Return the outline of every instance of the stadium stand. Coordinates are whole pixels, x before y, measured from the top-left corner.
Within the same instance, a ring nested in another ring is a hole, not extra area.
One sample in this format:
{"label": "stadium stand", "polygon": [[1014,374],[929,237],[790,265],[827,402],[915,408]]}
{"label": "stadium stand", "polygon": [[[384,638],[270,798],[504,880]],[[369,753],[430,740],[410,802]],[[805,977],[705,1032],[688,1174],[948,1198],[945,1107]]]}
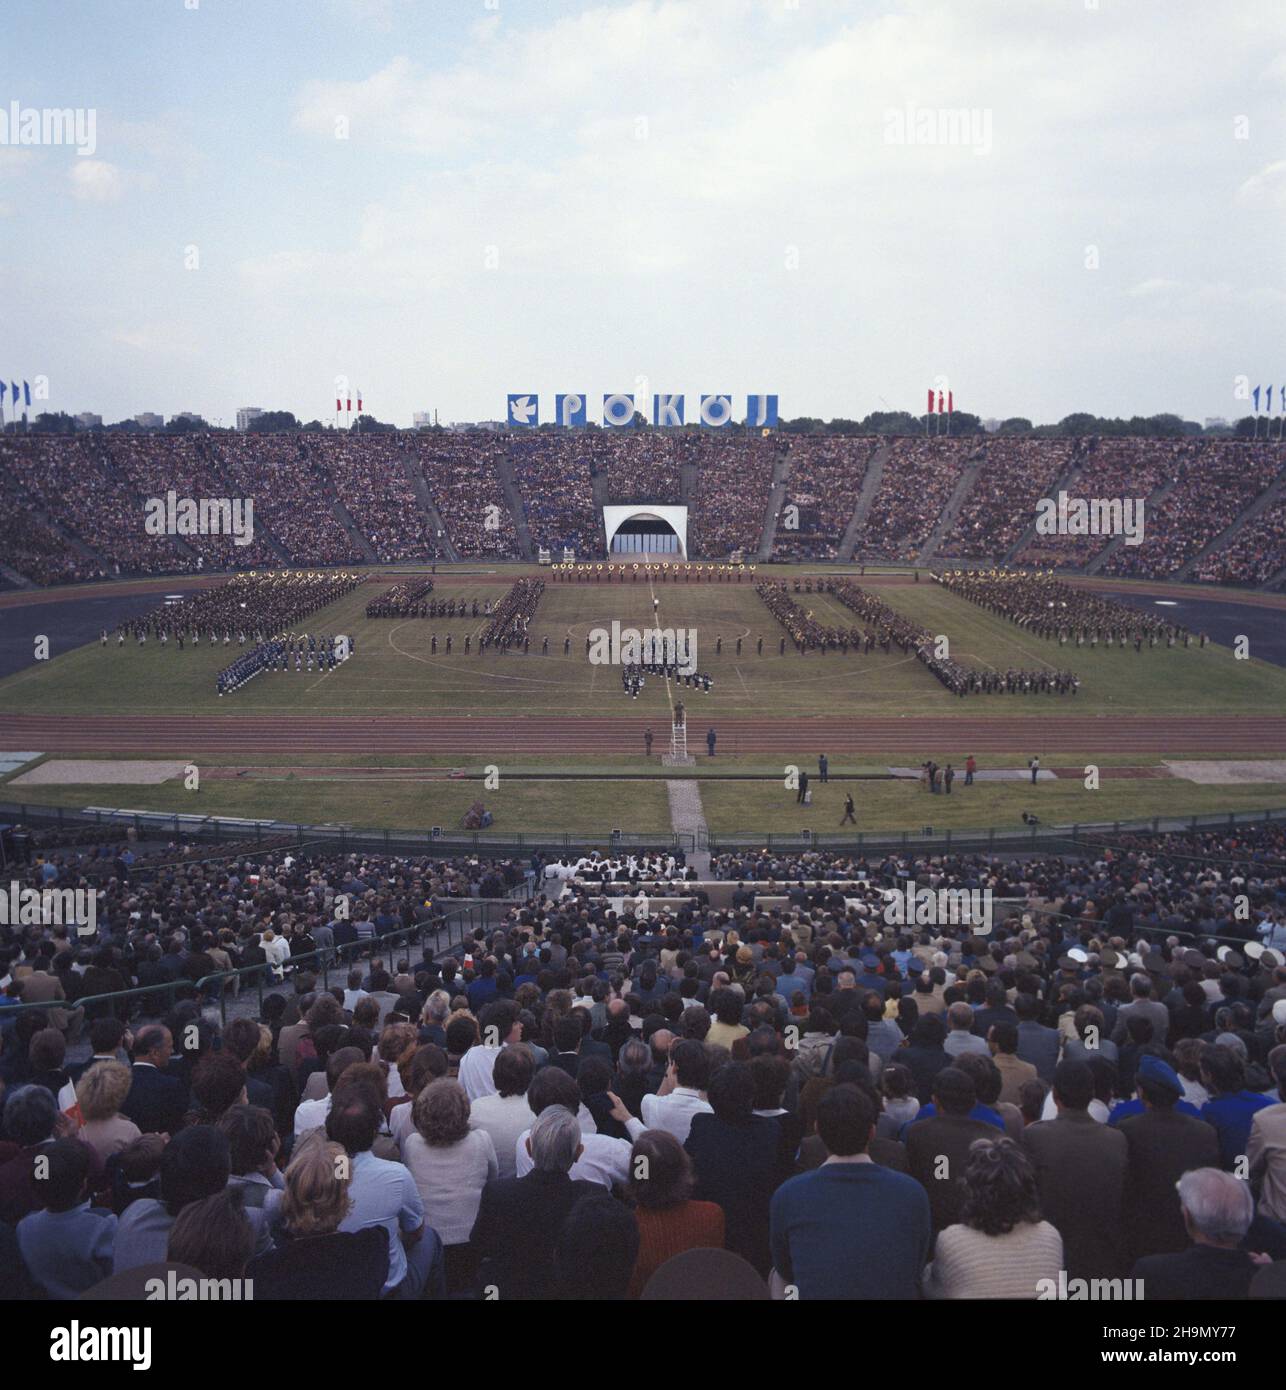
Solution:
{"label": "stadium stand", "polygon": [[[250,568],[408,562],[456,555],[463,560],[535,558],[524,548],[573,549],[582,560],[603,555],[602,505],[609,502],[687,503],[691,558],[723,560],[736,549],[755,556],[770,536],[774,559],[835,559],[848,536],[857,562],[1006,562],[1073,572],[1099,568],[1109,576],[1263,585],[1278,578],[1286,560],[1280,539],[1285,451],[1280,443],[1201,439],[975,437],[888,438],[633,430],[502,433],[480,431],[403,434],[196,434],[168,436],[105,432],[75,437],[8,436],[0,444],[0,497],[15,520],[5,565],[15,575],[42,585],[118,576]],[[256,531],[251,545],[238,546],[227,536],[150,536],[144,530],[144,501],[172,490],[181,496],[253,499]],[[1062,487],[1082,498],[1147,500],[1144,542],[1131,546],[1104,535],[1035,535],[1036,504]],[[859,527],[859,502],[869,475],[872,495]],[[868,470],[880,450],[886,451],[878,481]],[[787,506],[799,507],[798,527],[782,521]],[[766,532],[770,500],[778,514]]]}
{"label": "stadium stand", "polygon": [[[692,1249],[724,1249],[760,1278],[798,1282],[798,1297],[1037,1297],[1041,1279],[1155,1277],[1204,1230],[1199,1188],[1232,1201],[1239,1216],[1223,1226],[1222,1278],[1244,1296],[1263,1256],[1286,1256],[1280,1128],[1286,1108],[1286,829],[1267,823],[1220,830],[1125,835],[1036,854],[852,853],[764,849],[717,853],[707,882],[671,852],[522,859],[402,858],[279,847],[201,863],[182,847],[46,844],[16,870],[23,888],[102,887],[97,940],[77,940],[67,926],[0,926],[0,1030],[5,1086],[0,1121],[0,1278],[7,1295],[66,1299],[164,1260],[253,1283],[255,1298],[334,1297],[638,1297],[667,1258]],[[900,896],[908,879],[935,890],[987,893],[998,909],[988,937],[968,925],[893,926],[884,889]],[[960,1144],[959,1184],[936,1182],[933,1157],[944,1144]],[[679,900],[645,922],[629,909],[638,890]],[[826,1199],[838,1171],[864,1176],[840,1205]],[[487,914],[459,936],[448,925],[461,910]],[[1264,1179],[1255,1191],[1240,1175],[1243,1153]],[[864,1153],[873,1161],[857,1170],[823,1163]],[[34,1182],[32,1157],[43,1155],[54,1181]],[[1251,902],[1249,917],[1234,910],[1233,886]]]}

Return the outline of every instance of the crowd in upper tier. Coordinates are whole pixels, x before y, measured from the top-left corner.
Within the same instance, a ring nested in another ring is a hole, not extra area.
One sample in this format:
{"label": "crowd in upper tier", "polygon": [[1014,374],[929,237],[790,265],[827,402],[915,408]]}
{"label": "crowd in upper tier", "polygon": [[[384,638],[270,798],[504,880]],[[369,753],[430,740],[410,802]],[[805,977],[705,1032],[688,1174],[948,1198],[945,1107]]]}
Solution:
{"label": "crowd in upper tier", "polygon": [[[595,559],[603,554],[602,506],[613,502],[687,505],[690,557],[723,560],[736,550],[784,561],[804,559],[910,563],[958,559],[1080,570],[1104,557],[1104,574],[1254,584],[1280,580],[1285,561],[1282,488],[1286,451],[1280,443],[1217,440],[1069,439],[996,436],[888,438],[781,434],[579,430],[529,433],[277,434],[198,433],[174,436],[102,432],[67,437],[9,435],[0,440],[0,501],[5,506],[7,582],[63,583],[103,577],[249,568],[387,563],[443,558],[534,559],[537,548]],[[172,492],[179,498],[249,500],[254,504],[254,533],[244,546],[227,535],[150,534],[144,503]],[[1142,543],[1126,544],[1108,534],[1037,534],[1038,504],[1064,491],[1070,499],[1143,500]]]}

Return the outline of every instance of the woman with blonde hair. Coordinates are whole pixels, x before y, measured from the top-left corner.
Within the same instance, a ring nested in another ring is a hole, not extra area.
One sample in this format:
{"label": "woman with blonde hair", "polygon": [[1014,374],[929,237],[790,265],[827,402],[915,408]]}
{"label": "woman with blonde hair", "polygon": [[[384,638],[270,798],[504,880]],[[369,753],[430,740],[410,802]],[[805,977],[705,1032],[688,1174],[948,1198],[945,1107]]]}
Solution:
{"label": "woman with blonde hair", "polygon": [[340,1144],[326,1140],[323,1130],[313,1129],[302,1138],[286,1171],[275,1250],[251,1261],[245,1269],[257,1300],[378,1300],[389,1274],[388,1232],[382,1224],[371,1225],[350,1233],[338,1229],[353,1209],[350,1188],[352,1160]]}
{"label": "woman with blonde hair", "polygon": [[486,1181],[499,1177],[499,1166],[493,1141],[487,1130],[470,1128],[471,1104],[461,1084],[445,1077],[426,1086],[412,1103],[415,1132],[406,1137],[402,1156],[423,1201],[425,1223],[436,1231],[443,1244],[448,1295],[471,1290],[476,1274],[477,1259],[470,1241]]}
{"label": "woman with blonde hair", "polygon": [[142,1133],[136,1124],[119,1113],[131,1089],[132,1079],[130,1070],[120,1062],[105,1060],[96,1063],[85,1071],[76,1085],[76,1100],[82,1119],[82,1126],[78,1136],[95,1151],[103,1162],[138,1139]]}

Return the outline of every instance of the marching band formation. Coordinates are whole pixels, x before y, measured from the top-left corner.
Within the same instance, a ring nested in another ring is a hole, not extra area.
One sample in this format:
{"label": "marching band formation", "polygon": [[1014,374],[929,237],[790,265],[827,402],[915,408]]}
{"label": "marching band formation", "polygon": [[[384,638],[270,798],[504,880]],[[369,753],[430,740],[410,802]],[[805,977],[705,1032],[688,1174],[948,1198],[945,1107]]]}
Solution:
{"label": "marching band formation", "polygon": [[[1052,570],[1030,572],[995,569],[948,571],[934,576],[943,587],[1043,638],[1095,649],[1100,641],[1108,648],[1133,646],[1139,652],[1145,640],[1150,649],[1162,642],[1171,649],[1181,640],[1185,648],[1191,645],[1192,633],[1182,625],[1055,579]],[[1198,644],[1204,649],[1209,639],[1201,632]]]}

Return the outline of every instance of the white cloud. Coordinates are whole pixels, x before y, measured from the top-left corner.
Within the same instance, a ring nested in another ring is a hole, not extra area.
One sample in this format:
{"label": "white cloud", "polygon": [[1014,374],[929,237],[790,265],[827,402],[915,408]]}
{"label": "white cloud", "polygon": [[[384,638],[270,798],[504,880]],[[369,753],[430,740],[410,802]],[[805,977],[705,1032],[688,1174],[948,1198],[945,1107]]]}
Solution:
{"label": "white cloud", "polygon": [[68,176],[71,184],[72,196],[80,201],[106,203],[119,201],[124,195],[127,179],[123,171],[113,163],[92,159],[78,159],[70,167]]}
{"label": "white cloud", "polygon": [[1237,191],[1238,200],[1249,206],[1286,206],[1286,160],[1279,160],[1270,164],[1242,183]]}

